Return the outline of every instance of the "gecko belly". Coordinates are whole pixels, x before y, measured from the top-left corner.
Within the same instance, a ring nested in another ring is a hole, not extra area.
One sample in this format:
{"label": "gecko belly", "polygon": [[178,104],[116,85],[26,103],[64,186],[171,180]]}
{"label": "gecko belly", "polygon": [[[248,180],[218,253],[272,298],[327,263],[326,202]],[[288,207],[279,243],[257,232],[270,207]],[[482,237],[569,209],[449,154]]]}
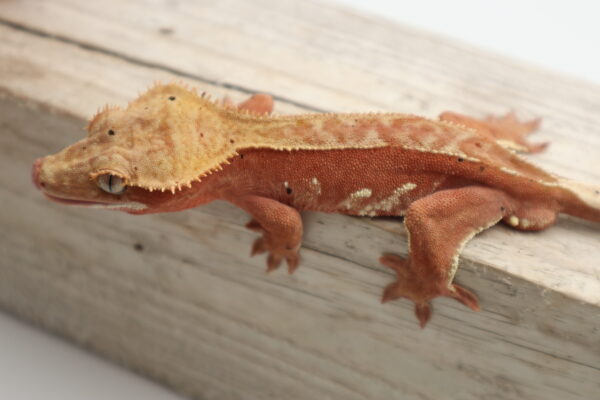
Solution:
{"label": "gecko belly", "polygon": [[[331,212],[362,216],[386,216],[403,215],[404,210],[414,201],[438,190],[465,185],[451,176],[423,168],[423,156],[416,160],[420,155],[413,151],[389,148],[363,150],[333,150],[321,151],[315,150],[281,151],[262,149],[241,150],[239,155],[229,160],[230,164],[208,179],[242,188],[246,192],[275,199],[299,210]],[[220,184],[212,181],[211,186]],[[435,166],[435,159],[431,163]]]}

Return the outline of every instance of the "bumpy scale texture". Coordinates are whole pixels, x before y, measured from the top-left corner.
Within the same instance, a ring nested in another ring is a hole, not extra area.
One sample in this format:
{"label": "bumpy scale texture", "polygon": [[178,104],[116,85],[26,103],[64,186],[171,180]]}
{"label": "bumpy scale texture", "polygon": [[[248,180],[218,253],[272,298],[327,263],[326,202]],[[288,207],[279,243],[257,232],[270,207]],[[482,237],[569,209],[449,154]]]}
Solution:
{"label": "bumpy scale texture", "polygon": [[415,313],[423,328],[431,316],[430,300],[439,296],[450,296],[475,310],[480,309],[475,294],[453,282],[461,249],[476,234],[500,221],[520,230],[541,230],[551,225],[560,212],[600,222],[600,189],[551,175],[521,159],[515,151],[536,152],[543,150],[547,144],[530,144],[525,137],[539,126],[539,121],[519,122],[513,114],[479,120],[446,111],[436,120],[402,114],[312,114],[292,116],[272,116],[272,97],[259,93],[236,107],[229,100],[215,101],[177,84],[156,85],[124,108],[105,108],[90,120],[87,137],[55,154],[35,160],[32,173],[34,184],[51,200],[67,204],[114,209],[136,214],[179,211],[222,198],[247,211],[253,218],[246,226],[262,235],[253,245],[252,254],[268,253],[268,271],[276,269],[284,259],[291,273],[297,268],[303,229],[299,211],[309,210],[364,216],[404,216],[409,238],[409,255],[406,259],[387,253],[379,261],[396,272],[399,278],[384,290],[383,302],[405,297],[415,303]]}

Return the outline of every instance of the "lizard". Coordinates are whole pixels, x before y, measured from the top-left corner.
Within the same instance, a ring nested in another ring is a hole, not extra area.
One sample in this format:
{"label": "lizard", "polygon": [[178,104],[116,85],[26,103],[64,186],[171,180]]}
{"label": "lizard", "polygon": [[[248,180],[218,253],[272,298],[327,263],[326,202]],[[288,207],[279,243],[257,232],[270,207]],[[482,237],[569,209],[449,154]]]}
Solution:
{"label": "lizard", "polygon": [[292,274],[298,266],[303,227],[300,211],[313,211],[372,217],[402,216],[408,235],[408,258],[384,253],[378,261],[395,272],[398,279],[383,289],[382,303],[401,298],[412,300],[420,326],[425,327],[432,314],[431,299],[447,295],[474,310],[481,309],[475,293],[453,281],[462,249],[473,236],[501,221],[518,230],[535,231],[551,227],[560,212],[600,223],[600,188],[553,175],[524,160],[516,151],[533,153],[543,150],[546,144],[531,144],[526,137],[539,126],[539,120],[522,122],[513,115],[478,119],[447,111],[434,119],[399,113],[316,113],[296,115],[273,115],[273,98],[259,93],[235,107],[230,100],[217,101],[177,83],[157,84],[124,107],[104,107],[89,121],[86,137],[59,152],[34,161],[31,179],[48,199],[65,204],[118,210],[133,214],[173,212],[196,207],[220,198],[246,211],[252,218],[246,226],[262,235],[252,244],[251,255],[267,253],[267,272],[277,269],[284,260]]}

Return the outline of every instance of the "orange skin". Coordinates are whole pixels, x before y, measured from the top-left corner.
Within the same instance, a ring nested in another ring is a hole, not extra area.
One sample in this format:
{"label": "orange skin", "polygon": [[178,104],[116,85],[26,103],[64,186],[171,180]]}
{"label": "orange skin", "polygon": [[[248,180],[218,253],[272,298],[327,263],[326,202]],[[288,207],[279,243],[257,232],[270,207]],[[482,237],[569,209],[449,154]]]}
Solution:
{"label": "orange skin", "polygon": [[[71,204],[113,208],[134,214],[181,211],[219,199],[226,200],[248,212],[253,218],[246,226],[262,235],[253,245],[252,254],[268,253],[268,271],[275,270],[285,259],[290,273],[297,269],[303,229],[299,211],[321,211],[363,216],[404,216],[410,244],[408,260],[389,254],[381,256],[380,262],[397,273],[399,279],[384,290],[382,302],[404,297],[415,302],[415,314],[423,328],[431,316],[430,300],[439,296],[452,297],[474,310],[479,310],[478,300],[472,292],[452,282],[458,265],[458,254],[472,236],[502,220],[514,228],[522,230],[540,230],[552,225],[560,211],[600,223],[600,192],[596,188],[555,177],[523,161],[504,147],[527,152],[542,151],[546,144],[529,144],[524,137],[537,128],[539,121],[521,123],[511,114],[503,118],[475,119],[452,113],[442,113],[441,122],[403,115],[350,115],[281,119],[251,116],[271,113],[273,104],[269,95],[255,95],[236,108],[226,99],[220,104],[207,105],[178,86],[156,87],[122,111],[105,110],[91,121],[89,137],[60,153],[35,161],[32,174],[34,183],[51,200]],[[167,99],[181,102],[184,111],[205,106],[212,113],[200,114],[196,122],[179,130],[180,120],[170,121],[173,105],[163,102]],[[206,156],[199,161],[185,152],[194,145],[183,140],[178,157],[169,158],[169,153],[152,156],[162,151],[165,144],[178,149],[178,135],[193,136]],[[97,179],[106,174],[121,178],[128,188],[121,194],[108,193],[98,188]],[[153,111],[154,119],[146,119],[143,111],[157,105],[162,108]],[[112,137],[129,130],[134,131],[128,138]],[[153,134],[134,132],[138,126]],[[159,140],[161,146],[151,147],[152,141]],[[241,135],[242,130],[252,132],[247,136]]]}

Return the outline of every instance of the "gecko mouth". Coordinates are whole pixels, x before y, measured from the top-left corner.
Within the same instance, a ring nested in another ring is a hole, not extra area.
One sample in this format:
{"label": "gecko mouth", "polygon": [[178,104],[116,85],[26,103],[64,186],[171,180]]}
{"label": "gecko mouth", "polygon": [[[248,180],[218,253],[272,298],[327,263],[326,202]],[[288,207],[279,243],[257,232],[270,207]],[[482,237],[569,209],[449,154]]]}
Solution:
{"label": "gecko mouth", "polygon": [[49,199],[55,202],[68,205],[82,206],[86,207],[95,208],[118,210],[124,211],[132,213],[138,213],[148,208],[148,206],[142,203],[138,202],[127,202],[121,203],[89,201],[83,200],[79,200],[64,198],[56,196],[43,192],[44,195]]}
{"label": "gecko mouth", "polygon": [[107,203],[91,201],[79,200],[69,199],[56,196],[43,192],[46,197],[55,202],[71,205],[90,206],[110,206],[112,203]]}

